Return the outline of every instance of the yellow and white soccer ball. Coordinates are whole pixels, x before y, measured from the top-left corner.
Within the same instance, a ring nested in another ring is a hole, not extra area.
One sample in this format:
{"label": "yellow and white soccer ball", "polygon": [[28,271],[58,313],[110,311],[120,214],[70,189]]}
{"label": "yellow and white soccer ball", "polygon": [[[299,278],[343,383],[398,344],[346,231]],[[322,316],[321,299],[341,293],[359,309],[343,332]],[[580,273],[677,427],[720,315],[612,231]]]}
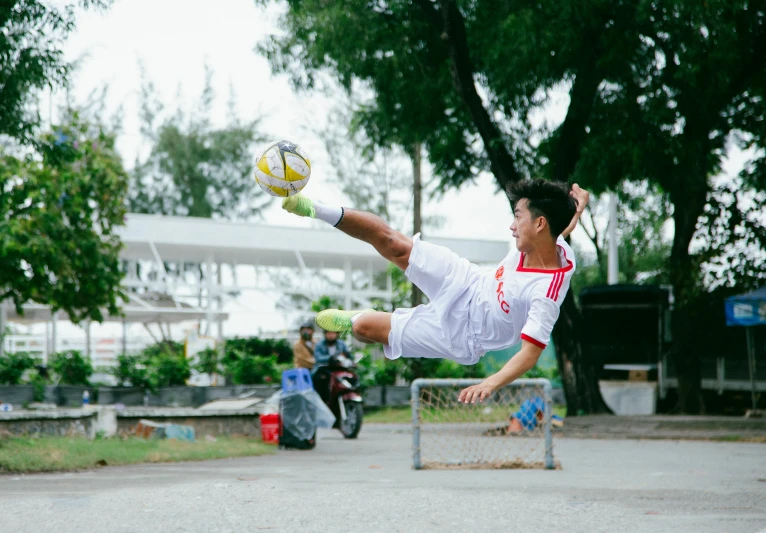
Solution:
{"label": "yellow and white soccer ball", "polygon": [[288,141],[280,141],[271,144],[256,161],[254,174],[256,181],[264,191],[272,195],[282,197],[291,196],[301,191],[309,181],[311,170],[310,160],[307,154],[297,145]]}

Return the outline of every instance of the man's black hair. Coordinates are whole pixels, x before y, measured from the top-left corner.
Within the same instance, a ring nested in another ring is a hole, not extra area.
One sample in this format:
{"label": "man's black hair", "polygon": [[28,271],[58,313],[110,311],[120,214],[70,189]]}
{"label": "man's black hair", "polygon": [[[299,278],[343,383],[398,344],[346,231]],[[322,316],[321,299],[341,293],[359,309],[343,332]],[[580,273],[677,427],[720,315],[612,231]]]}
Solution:
{"label": "man's black hair", "polygon": [[575,199],[569,195],[569,186],[565,183],[549,181],[541,179],[530,179],[517,182],[508,186],[507,191],[508,196],[514,208],[519,200],[528,199],[528,208],[534,218],[542,216],[546,218],[553,238],[557,238],[570,223],[575,214],[577,205]]}

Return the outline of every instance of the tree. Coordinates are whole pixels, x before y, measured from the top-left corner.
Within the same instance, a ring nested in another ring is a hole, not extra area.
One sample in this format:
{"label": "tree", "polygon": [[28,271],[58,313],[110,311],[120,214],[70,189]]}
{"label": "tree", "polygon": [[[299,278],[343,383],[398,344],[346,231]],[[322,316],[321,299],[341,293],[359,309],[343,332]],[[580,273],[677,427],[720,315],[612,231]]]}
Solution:
{"label": "tree", "polygon": [[[701,254],[692,249],[694,238],[711,212],[727,205],[714,198],[726,189],[712,178],[719,173],[730,142],[753,147],[763,147],[764,94],[766,59],[760,52],[766,44],[766,7],[763,2],[739,2],[715,1],[703,3],[669,1],[642,5],[637,25],[641,33],[641,62],[635,62],[629,76],[615,78],[612,85],[603,91],[591,122],[591,137],[581,165],[582,175],[622,176],[628,179],[648,179],[666,192],[673,207],[674,234],[667,271],[674,290],[675,302],[672,324],[674,342],[672,348],[679,379],[679,409],[685,412],[699,412],[703,409],[700,382],[699,360],[693,350],[687,349],[698,330],[693,318],[696,299],[704,289],[703,278],[704,262],[717,254]],[[758,169],[765,165],[763,153],[756,153],[743,178],[757,199],[766,186]],[[616,148],[613,157],[600,158],[596,150],[608,139]],[[729,202],[724,219],[732,215],[736,224],[742,212],[735,202]],[[718,240],[717,246],[735,244],[736,239],[726,242]]]}
{"label": "tree", "polygon": [[[558,44],[574,62],[594,55],[583,48],[593,43],[560,42],[560,34],[572,33],[571,5],[567,10],[552,2],[531,5],[489,1],[461,6],[472,12],[465,18],[455,2],[422,0],[370,4],[356,0],[335,1],[330,8],[320,0],[293,2],[282,20],[283,34],[269,39],[259,49],[267,55],[275,71],[291,73],[296,86],[312,88],[317,72],[327,68],[349,91],[356,80],[373,93],[371,101],[357,112],[358,121],[378,147],[394,143],[407,147],[421,141],[442,187],[457,187],[472,180],[481,170],[490,169],[501,189],[520,179],[536,161],[530,155],[529,144],[518,134],[530,132],[524,121],[538,91],[559,82],[575,69],[557,57],[554,63],[530,55],[547,53]],[[579,342],[578,313],[570,296],[557,327],[568,344],[556,339],[561,365],[572,378],[564,380],[568,403],[574,412],[606,410],[597,388],[595,373],[582,353]],[[580,134],[577,124],[589,111],[588,95],[578,96],[594,84],[590,79],[587,84],[577,83],[577,116],[565,122],[566,129]],[[567,158],[579,154],[581,138],[563,140]],[[489,110],[475,86],[475,77],[485,82]],[[586,13],[576,18],[589,28],[599,23]],[[525,16],[517,19],[514,9],[528,9]],[[554,13],[554,25],[544,14]],[[466,19],[472,23],[472,33],[466,29]],[[512,45],[525,46],[521,54]]]}
{"label": "tree", "polygon": [[[620,215],[617,220],[618,255],[619,265],[619,282],[630,284],[668,284],[669,280],[665,269],[670,253],[670,242],[665,231],[670,219],[670,206],[666,195],[661,193],[657,186],[651,186],[648,182],[638,183],[623,182],[618,190]],[[583,287],[607,283],[607,229],[603,223],[608,217],[608,198],[593,195],[581,225],[595,247],[595,256],[590,264],[586,253],[577,250],[578,268],[572,280],[571,290],[577,295]]]}
{"label": "tree", "polygon": [[118,301],[122,295],[120,284],[123,275],[119,259],[120,241],[114,230],[124,223],[127,177],[114,148],[114,137],[97,126],[83,122],[75,111],[65,124],[36,141],[38,153],[29,153],[24,156],[0,155],[0,300],[12,299],[20,313],[25,302],[32,301],[65,311],[75,323],[87,318],[97,321],[103,320],[102,309],[113,315],[119,314]]}
{"label": "tree", "polygon": [[[531,2],[419,0],[372,4],[351,0],[333,3],[333,10],[322,10],[321,0],[291,3],[283,21],[288,36],[272,38],[264,49],[277,70],[295,67],[295,76],[311,84],[311,73],[327,67],[349,87],[355,78],[375,92],[375,111],[390,117],[404,130],[414,124],[403,110],[419,99],[411,96],[421,90],[435,115],[451,118],[449,138],[481,139],[485,156],[471,171],[489,168],[502,188],[528,174],[544,175],[559,181],[577,181],[600,192],[625,180],[650,182],[669,195],[675,228],[667,270],[678,301],[674,314],[674,354],[679,372],[681,411],[697,412],[701,409],[698,365],[692,352],[684,350],[684,339],[694,330],[686,311],[698,287],[699,258],[690,253],[691,242],[712,190],[710,176],[718,170],[726,142],[736,130],[746,131],[745,142],[762,147],[764,71],[764,7],[761,2],[604,1],[572,2]],[[580,342],[582,319],[570,292],[553,333],[568,404],[572,411],[597,412],[606,409],[597,388],[597,372]],[[559,126],[533,127],[533,112],[540,110],[553,90],[562,86],[568,89],[569,102],[564,120]],[[460,185],[466,174],[451,174],[435,162],[443,186]],[[763,188],[764,163],[751,165],[747,180]],[[386,67],[401,86],[391,90],[374,75]],[[477,153],[456,143],[446,157],[457,161]],[[406,66],[421,65],[428,76],[410,76]],[[430,131],[439,131],[441,122],[436,118]],[[451,71],[451,80],[445,83],[444,69]]]}
{"label": "tree", "polygon": [[411,180],[407,177],[406,170],[401,163],[401,154],[395,149],[377,149],[361,128],[354,122],[353,105],[345,102],[338,104],[329,116],[327,126],[316,133],[323,141],[331,163],[331,178],[355,208],[373,213],[396,226],[395,221],[401,220],[408,211],[408,191]]}
{"label": "tree", "polygon": [[205,82],[198,109],[188,112],[179,108],[171,115],[159,120],[165,108],[157,99],[152,82],[143,79],[141,108],[142,134],[151,144],[151,151],[147,159],[137,161],[131,179],[130,208],[134,212],[235,220],[249,219],[258,213],[266,200],[253,185],[253,146],[266,140],[259,131],[259,121],[242,122],[238,117],[234,97],[229,100],[229,123],[223,128],[214,127],[210,117],[215,98],[212,86],[212,71],[206,67]]}
{"label": "tree", "polygon": [[39,112],[36,107],[35,97],[42,88],[65,84],[71,68],[65,61],[60,46],[75,27],[75,7],[104,9],[111,4],[111,0],[81,0],[77,2],[65,2],[54,5],[33,0],[11,0],[0,3],[0,135],[6,135],[23,142],[34,142],[35,130],[39,122]]}

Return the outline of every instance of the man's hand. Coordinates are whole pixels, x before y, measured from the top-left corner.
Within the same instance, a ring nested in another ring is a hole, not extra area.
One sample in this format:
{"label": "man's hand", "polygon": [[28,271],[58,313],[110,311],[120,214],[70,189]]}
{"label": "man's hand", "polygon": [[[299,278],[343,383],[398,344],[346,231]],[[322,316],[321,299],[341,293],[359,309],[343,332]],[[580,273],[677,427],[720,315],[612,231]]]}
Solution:
{"label": "man's hand", "polygon": [[589,192],[583,189],[576,183],[571,186],[572,188],[569,194],[577,201],[577,212],[580,213],[584,210],[589,200],[590,194]]}
{"label": "man's hand", "polygon": [[479,384],[471,386],[461,391],[458,400],[462,403],[476,403],[477,400],[480,403],[491,396],[498,388],[487,379]]}
{"label": "man's hand", "polygon": [[569,194],[577,202],[576,212],[568,226],[562,231],[561,236],[566,239],[576,227],[580,217],[586,206],[589,200],[590,194],[589,192],[583,189],[577,184],[573,184],[572,188]]}

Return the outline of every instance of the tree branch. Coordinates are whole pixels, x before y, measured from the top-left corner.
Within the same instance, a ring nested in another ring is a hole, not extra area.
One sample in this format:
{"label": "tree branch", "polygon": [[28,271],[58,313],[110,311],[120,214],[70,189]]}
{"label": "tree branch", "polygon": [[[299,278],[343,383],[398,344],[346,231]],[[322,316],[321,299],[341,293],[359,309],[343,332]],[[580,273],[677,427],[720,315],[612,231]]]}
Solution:
{"label": "tree branch", "polygon": [[[591,49],[578,69],[570,94],[570,101],[565,119],[560,128],[553,161],[552,176],[554,180],[565,183],[569,181],[580,158],[583,146],[587,137],[586,126],[589,120],[601,79],[597,71],[597,54],[594,48]],[[597,40],[598,36],[593,37]]]}
{"label": "tree branch", "polygon": [[[465,22],[454,0],[439,0],[443,32],[442,38],[447,46],[449,53],[453,83],[457,92],[465,104],[472,119],[483,141],[490,163],[490,168],[500,186],[505,190],[507,186],[522,179],[507,148],[499,130],[486,109],[478,93],[473,79],[474,71],[470,57]],[[431,21],[437,20],[438,14],[433,3],[427,0],[414,0],[423,10]]]}

